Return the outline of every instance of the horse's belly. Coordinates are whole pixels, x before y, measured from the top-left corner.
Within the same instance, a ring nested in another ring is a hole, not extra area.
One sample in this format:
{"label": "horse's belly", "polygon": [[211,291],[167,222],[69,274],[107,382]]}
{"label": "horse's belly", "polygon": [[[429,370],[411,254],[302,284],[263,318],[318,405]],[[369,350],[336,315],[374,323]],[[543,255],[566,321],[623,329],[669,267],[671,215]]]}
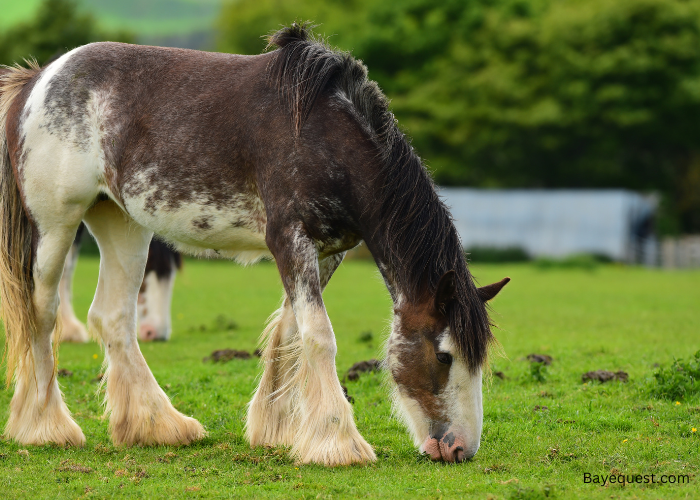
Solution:
{"label": "horse's belly", "polygon": [[124,205],[130,216],[141,225],[150,229],[168,241],[175,243],[177,249],[188,253],[238,258],[245,261],[255,260],[270,255],[265,241],[266,219],[265,207],[259,197],[245,193],[233,193],[225,199],[213,199],[210,193],[194,193],[186,199],[172,197],[162,191],[158,192],[153,188],[134,195],[123,195]]}

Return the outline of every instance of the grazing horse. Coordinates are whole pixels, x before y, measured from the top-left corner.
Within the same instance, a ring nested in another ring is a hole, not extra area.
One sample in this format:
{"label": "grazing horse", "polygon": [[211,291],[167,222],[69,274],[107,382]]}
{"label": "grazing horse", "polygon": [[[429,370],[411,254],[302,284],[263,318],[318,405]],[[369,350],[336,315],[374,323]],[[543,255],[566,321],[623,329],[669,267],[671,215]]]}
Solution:
{"label": "grazing horse", "polygon": [[[143,341],[169,340],[172,331],[171,318],[171,301],[176,272],[182,268],[182,256],[160,240],[154,239],[150,243],[144,276],[138,296],[138,309],[139,339]],[[59,287],[59,312],[61,327],[61,341],[76,342],[86,342],[90,339],[87,330],[75,314],[72,303],[72,280],[79,254],[84,227],[81,223],[67,257]]]}
{"label": "grazing horse", "polygon": [[266,256],[274,258],[285,290],[282,305],[264,332],[264,372],[248,410],[245,434],[251,445],[286,445],[298,461],[334,465],[374,461],[375,453],[356,428],[351,407],[344,397],[335,366],[336,342],[321,294],[348,250],[365,241],[377,264],[394,303],[394,318],[385,358],[395,386],[395,400],[417,445],[435,459],[456,462],[472,457],[479,447],[482,422],[482,375],[492,334],[486,304],[508,280],[479,289],[473,283],[454,224],[421,161],[399,129],[378,86],[368,79],[363,63],[312,38],[306,27],[294,24],[269,37],[274,49],[256,57],[99,42],[76,48],[42,69],[16,67],[3,77],[0,119],[2,143],[0,175],[0,288],[7,341],[7,373],[16,383],[5,435],[24,444],[83,444],[86,438],[67,410],[58,386],[50,335],[56,326],[57,290],[65,260],[80,222],[84,220],[97,241],[101,255],[99,283],[88,317],[89,328],[103,340],[106,359],[106,405],[114,444],[186,444],[204,437],[205,431],[197,421],[177,411],[157,383],[140,352],[136,334],[137,297],[153,232],[182,251],[225,256],[247,264]]}

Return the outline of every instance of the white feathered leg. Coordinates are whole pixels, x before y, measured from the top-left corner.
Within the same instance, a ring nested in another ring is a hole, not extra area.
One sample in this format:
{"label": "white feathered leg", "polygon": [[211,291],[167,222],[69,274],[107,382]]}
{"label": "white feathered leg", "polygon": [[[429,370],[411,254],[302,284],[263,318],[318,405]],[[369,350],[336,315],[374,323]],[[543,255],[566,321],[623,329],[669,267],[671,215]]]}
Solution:
{"label": "white feathered leg", "polygon": [[100,247],[101,261],[97,291],[88,316],[88,327],[103,340],[108,368],[106,372],[106,409],[110,416],[110,428],[113,442],[118,445],[188,444],[203,437],[206,433],[199,422],[178,412],[155,380],[140,350],[137,338],[136,308],[138,291],[142,280],[152,233],[129,220],[112,201],[98,203],[86,214],[85,221]]}
{"label": "white feathered leg", "polygon": [[52,347],[52,333],[57,326],[58,288],[66,255],[75,235],[77,224],[73,227],[55,225],[41,236],[35,258],[33,274],[34,280],[33,298],[37,324],[36,330],[31,337],[30,350],[20,361],[16,376],[15,390],[10,407],[10,416],[5,429],[5,436],[24,444],[40,445],[47,443],[83,445],[85,438],[80,428],[72,418],[63,398],[56,378],[54,353]]}
{"label": "white feathered leg", "polygon": [[[290,300],[285,294],[282,305],[272,316],[261,337],[261,344],[264,348],[261,359],[264,371],[254,396],[249,405],[246,426],[246,437],[252,446],[265,445],[274,445],[293,446],[298,428],[298,421],[292,406],[300,400],[299,388],[293,383],[295,371],[300,366],[299,359],[302,348],[302,340]],[[326,286],[332,275],[344,258],[345,252],[325,259],[319,264],[319,274],[322,290]]]}
{"label": "white feathered leg", "polygon": [[318,253],[315,244],[300,228],[290,236],[288,227],[281,228],[277,231],[273,221],[268,221],[267,243],[275,258],[298,325],[297,355],[291,376],[286,383],[291,386],[291,418],[296,429],[290,453],[303,463],[317,463],[329,466],[368,462],[377,459],[371,447],[358,432],[353,417],[352,407],[345,398],[336,372],[335,357],[337,349],[333,330],[322,299],[323,287],[343,256],[331,257],[333,265],[323,262],[319,266]]}

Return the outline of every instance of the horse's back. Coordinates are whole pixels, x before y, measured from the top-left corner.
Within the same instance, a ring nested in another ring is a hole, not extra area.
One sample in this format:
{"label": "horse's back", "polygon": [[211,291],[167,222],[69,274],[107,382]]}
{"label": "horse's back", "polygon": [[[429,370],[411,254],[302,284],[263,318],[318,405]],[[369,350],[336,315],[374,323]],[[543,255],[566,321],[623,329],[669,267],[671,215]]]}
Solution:
{"label": "horse's back", "polygon": [[108,159],[118,168],[129,168],[131,160],[147,161],[149,154],[166,155],[176,152],[181,160],[187,161],[189,156],[205,153],[222,155],[222,141],[236,123],[231,117],[249,114],[241,104],[270,93],[265,77],[265,56],[243,56],[173,48],[142,46],[110,42],[98,42],[76,49],[48,66],[45,71],[49,76],[44,101],[53,128],[74,129],[78,141],[88,140],[88,120],[98,118],[104,134],[110,141],[103,143]]}
{"label": "horse's back", "polygon": [[279,113],[276,97],[265,80],[265,56],[246,56],[104,42],[83,46],[66,54],[42,70],[36,77],[31,91],[22,104],[24,112],[17,120],[19,148],[31,153],[17,157],[32,179],[40,179],[42,184],[33,183],[37,194],[55,187],[76,205],[92,203],[102,192],[116,202],[137,222],[170,240],[180,242],[183,249],[199,251],[207,249],[258,254],[267,250],[264,241],[266,216],[251,166],[261,162],[251,156],[260,130],[250,128],[251,119],[259,121],[268,112]]}
{"label": "horse's back", "polygon": [[272,211],[284,211],[277,218],[295,215],[317,227],[332,228],[318,238],[333,240],[332,247],[356,244],[356,230],[353,226],[349,243],[344,242],[348,224],[353,225],[347,202],[351,190],[347,189],[348,165],[363,163],[358,155],[366,157],[371,147],[362,146],[361,127],[355,126],[353,113],[338,112],[350,101],[335,98],[334,90],[319,98],[300,135],[296,133],[279,87],[269,76],[268,69],[274,53],[246,56],[104,42],[77,48],[45,68],[39,76],[28,103],[35,124],[32,133],[36,143],[41,142],[45,153],[41,169],[51,169],[48,158],[59,156],[67,161],[59,169],[61,179],[80,180],[80,187],[66,186],[64,191],[80,191],[81,199],[106,194],[140,225],[149,228],[184,251],[198,253],[214,250],[222,255],[238,256],[251,261],[267,253],[266,230]]}

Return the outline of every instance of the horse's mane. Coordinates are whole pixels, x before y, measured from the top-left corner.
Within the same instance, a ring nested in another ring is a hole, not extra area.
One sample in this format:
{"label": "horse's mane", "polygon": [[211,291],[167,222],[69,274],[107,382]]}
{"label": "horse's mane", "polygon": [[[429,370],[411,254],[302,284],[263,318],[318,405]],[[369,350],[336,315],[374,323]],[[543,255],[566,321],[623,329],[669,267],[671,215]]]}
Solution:
{"label": "horse's mane", "polygon": [[399,290],[412,302],[425,297],[426,291],[434,296],[439,280],[446,271],[456,270],[456,297],[446,310],[453,339],[472,370],[481,367],[487,357],[488,345],[493,339],[486,307],[480,298],[467,267],[465,256],[450,214],[436,193],[432,179],[407,139],[399,129],[385,97],[375,82],[368,79],[366,66],[349,54],[332,50],[324,42],[313,37],[306,25],[296,23],[269,36],[269,45],[278,47],[268,68],[269,76],[290,108],[296,134],[299,134],[317,99],[325,91],[341,91],[353,105],[361,125],[368,132],[378,151],[382,167],[379,177],[384,183],[379,196],[376,215],[381,222],[378,232],[390,260],[390,268]]}

